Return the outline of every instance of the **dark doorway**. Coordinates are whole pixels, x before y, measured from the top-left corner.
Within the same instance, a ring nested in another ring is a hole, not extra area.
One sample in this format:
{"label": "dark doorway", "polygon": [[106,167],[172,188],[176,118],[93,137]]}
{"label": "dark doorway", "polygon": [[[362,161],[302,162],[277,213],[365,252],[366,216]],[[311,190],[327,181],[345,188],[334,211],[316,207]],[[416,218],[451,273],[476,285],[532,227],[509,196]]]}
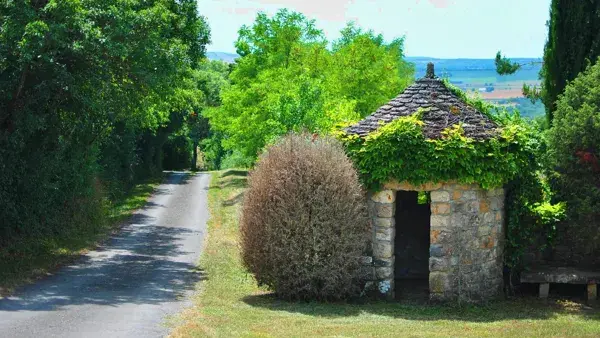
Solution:
{"label": "dark doorway", "polygon": [[400,299],[428,297],[429,264],[430,226],[430,218],[431,214],[429,194],[425,192],[403,191],[397,191],[395,223],[396,228],[395,243],[395,273],[396,295]]}

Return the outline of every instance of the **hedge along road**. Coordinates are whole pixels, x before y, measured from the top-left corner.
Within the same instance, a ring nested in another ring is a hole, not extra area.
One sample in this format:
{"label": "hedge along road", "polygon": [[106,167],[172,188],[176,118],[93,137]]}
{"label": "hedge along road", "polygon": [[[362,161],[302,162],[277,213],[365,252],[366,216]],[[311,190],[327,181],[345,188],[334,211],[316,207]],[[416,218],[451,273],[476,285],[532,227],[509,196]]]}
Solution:
{"label": "hedge along road", "polygon": [[180,172],[168,173],[165,183],[159,186],[144,208],[135,213],[123,229],[98,249],[87,254],[74,264],[64,268],[54,275],[17,291],[14,295],[0,300],[0,337],[152,337],[165,336],[169,330],[166,324],[169,315],[175,314],[187,305],[195,283],[204,277],[195,265],[201,251],[208,217],[207,198],[210,176],[206,174],[191,174]]}

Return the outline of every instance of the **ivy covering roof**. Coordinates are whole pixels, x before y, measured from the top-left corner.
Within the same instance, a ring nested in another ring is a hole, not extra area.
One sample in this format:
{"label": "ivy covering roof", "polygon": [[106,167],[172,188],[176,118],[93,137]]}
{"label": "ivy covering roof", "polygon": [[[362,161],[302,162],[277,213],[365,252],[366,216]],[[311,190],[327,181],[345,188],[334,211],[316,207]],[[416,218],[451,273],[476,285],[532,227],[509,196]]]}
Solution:
{"label": "ivy covering roof", "polygon": [[400,117],[412,115],[418,111],[422,110],[423,132],[426,138],[433,139],[438,139],[442,137],[442,131],[452,126],[461,124],[464,131],[464,136],[477,140],[487,140],[497,135],[498,125],[486,115],[470,105],[448,88],[444,81],[435,76],[433,64],[429,63],[426,75],[407,88],[403,92],[369,116],[346,129],[346,132],[350,135],[354,134],[363,137]]}

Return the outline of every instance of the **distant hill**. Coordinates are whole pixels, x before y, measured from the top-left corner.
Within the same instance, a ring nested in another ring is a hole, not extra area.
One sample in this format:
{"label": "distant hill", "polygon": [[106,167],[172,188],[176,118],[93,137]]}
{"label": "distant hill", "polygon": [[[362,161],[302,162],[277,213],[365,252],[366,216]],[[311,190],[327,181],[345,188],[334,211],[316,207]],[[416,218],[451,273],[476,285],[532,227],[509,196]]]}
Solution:
{"label": "distant hill", "polygon": [[511,60],[525,65],[520,71],[513,75],[503,76],[496,74],[495,67],[495,59],[442,59],[426,57],[407,57],[406,60],[415,64],[417,78],[424,76],[426,69],[427,63],[433,62],[435,66],[436,75],[449,78],[452,82],[459,81],[463,81],[470,82],[469,79],[488,79],[483,82],[501,82],[524,81],[538,81],[538,75],[541,68],[541,59],[529,58],[517,58]]}
{"label": "distant hill", "polygon": [[234,53],[218,52],[207,52],[206,55],[209,60],[220,60],[228,63],[232,63],[236,61],[234,60],[240,56]]}

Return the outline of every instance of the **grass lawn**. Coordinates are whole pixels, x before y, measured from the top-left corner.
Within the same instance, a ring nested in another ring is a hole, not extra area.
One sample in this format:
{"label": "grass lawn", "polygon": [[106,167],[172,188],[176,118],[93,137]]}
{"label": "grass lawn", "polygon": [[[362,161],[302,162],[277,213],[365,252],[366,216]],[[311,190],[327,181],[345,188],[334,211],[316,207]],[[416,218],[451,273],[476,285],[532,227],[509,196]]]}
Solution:
{"label": "grass lawn", "polygon": [[237,170],[213,173],[209,195],[210,213],[208,242],[199,265],[206,272],[207,280],[198,284],[198,291],[193,306],[182,313],[172,334],[175,337],[202,336],[233,337],[241,336],[260,337],[309,337],[316,336],[359,337],[391,336],[398,337],[493,337],[498,336],[521,337],[600,337],[600,312],[574,302],[553,300],[546,303],[533,297],[493,303],[483,306],[450,307],[396,302],[369,302],[362,304],[291,303],[277,300],[265,290],[257,287],[252,277],[246,273],[240,263],[238,247],[238,217],[247,173]]}
{"label": "grass lawn", "polygon": [[137,209],[141,208],[161,181],[155,180],[136,185],[126,196],[108,206],[108,214],[105,221],[100,221],[97,226],[85,227],[69,230],[68,234],[60,234],[54,237],[47,237],[27,238],[22,241],[13,243],[7,247],[0,248],[0,296],[8,294],[17,286],[30,282],[51,272],[61,266],[75,259],[104,240],[127,218]]}

